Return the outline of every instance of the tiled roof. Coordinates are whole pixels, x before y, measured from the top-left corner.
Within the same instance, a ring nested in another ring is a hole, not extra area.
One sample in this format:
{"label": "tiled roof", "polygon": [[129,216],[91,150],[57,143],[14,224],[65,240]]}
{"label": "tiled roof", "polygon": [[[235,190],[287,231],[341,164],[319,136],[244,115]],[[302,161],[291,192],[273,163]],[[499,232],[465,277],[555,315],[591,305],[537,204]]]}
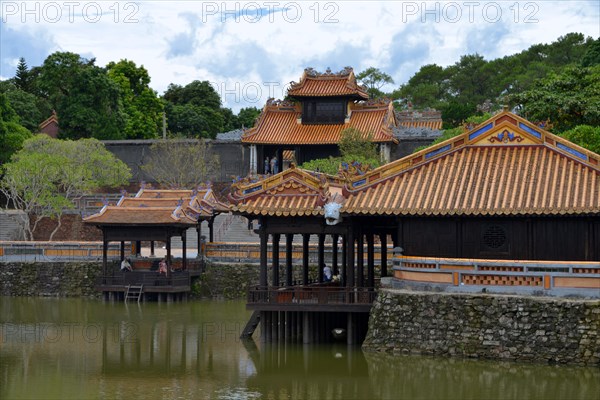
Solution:
{"label": "tiled roof", "polygon": [[442,130],[442,120],[437,121],[417,120],[406,120],[404,121],[399,121],[398,123],[400,127],[407,128],[423,128],[433,130]]}
{"label": "tiled roof", "polygon": [[301,113],[299,105],[291,105],[287,103],[272,103],[266,105],[255,127],[245,132],[241,141],[245,143],[266,144],[308,145],[317,144],[337,144],[341,138],[341,134],[344,129],[353,127],[366,134],[371,133],[373,142],[396,142],[391,130],[395,123],[392,103],[379,102],[381,103],[365,103],[351,104],[351,114],[348,122],[341,124],[304,124],[300,123]]}
{"label": "tiled roof", "polygon": [[359,99],[368,99],[369,97],[365,88],[357,84],[352,68],[347,67],[338,73],[333,73],[329,70],[324,73],[319,73],[310,68],[305,69],[300,81],[292,84],[287,93],[289,97],[318,97],[341,96],[348,96]]}
{"label": "tiled roof", "polygon": [[505,111],[468,132],[429,148],[376,169],[354,180],[346,188],[347,199],[342,209],[344,214],[393,215],[532,215],[600,214],[600,156],[541,129],[521,118]]}
{"label": "tiled roof", "polygon": [[123,196],[115,206],[106,206],[98,213],[84,219],[85,223],[101,225],[160,225],[164,224],[171,225],[196,225],[199,219],[208,219],[219,213],[229,211],[229,207],[218,200],[210,188],[206,187],[196,190],[158,190],[141,188],[134,197]]}
{"label": "tiled roof", "polygon": [[323,215],[323,206],[327,200],[329,184],[326,179],[318,177],[292,166],[292,167],[278,174],[256,182],[248,184],[241,182],[233,185],[230,200],[233,204],[232,211],[247,215],[297,216]]}
{"label": "tiled roof", "polygon": [[434,130],[442,130],[442,123],[441,112],[436,110],[430,110],[430,109],[421,111],[409,109],[410,110],[395,111],[399,129],[400,128],[418,128]]}

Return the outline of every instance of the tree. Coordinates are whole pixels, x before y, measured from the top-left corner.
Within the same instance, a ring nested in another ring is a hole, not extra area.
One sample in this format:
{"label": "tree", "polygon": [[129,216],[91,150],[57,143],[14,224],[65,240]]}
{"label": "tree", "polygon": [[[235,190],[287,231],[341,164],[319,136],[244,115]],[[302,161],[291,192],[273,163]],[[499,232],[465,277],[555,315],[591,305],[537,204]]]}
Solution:
{"label": "tree", "polygon": [[333,175],[337,174],[342,163],[350,164],[354,163],[358,163],[368,168],[373,168],[380,165],[376,144],[372,142],[372,134],[366,134],[355,128],[348,128],[343,131],[338,145],[341,157],[331,157],[324,159],[316,159],[302,164],[301,168],[327,173]]}
{"label": "tree", "polygon": [[123,139],[126,120],[126,115],[123,110],[119,86],[108,77],[105,70],[94,65],[95,59],[87,60],[74,53],[62,52],[56,52],[47,57],[42,66],[37,80],[39,88],[57,114],[60,122],[60,135],[64,138],[75,139],[82,138],[113,139]]}
{"label": "tree", "polygon": [[175,84],[170,84],[163,96],[164,99],[175,105],[191,104],[195,106],[204,106],[217,111],[221,106],[221,100],[219,95],[208,81],[200,81],[196,80],[183,87]]}
{"label": "tree", "polygon": [[578,125],[587,125],[596,126],[600,125],[600,69],[600,65],[589,67],[583,67],[573,66],[565,68],[562,72],[552,74],[546,78],[539,80],[533,88],[527,91],[510,96],[511,104],[520,105],[526,118],[530,120],[549,120],[553,125],[553,132],[563,132],[573,128]]}
{"label": "tree", "polygon": [[218,156],[212,152],[210,144],[201,139],[199,140],[174,140],[158,141],[150,147],[150,154],[141,169],[152,177],[157,183],[170,188],[193,188],[207,181],[215,178],[216,174],[220,169],[220,161]]}
{"label": "tree", "polygon": [[587,51],[581,60],[581,66],[585,67],[589,67],[594,66],[600,64],[600,38],[598,38],[590,45]]}
{"label": "tree", "polygon": [[[0,182],[0,190],[14,207],[23,211],[28,217],[27,221],[22,221],[27,240],[32,240],[38,222],[44,217],[57,218],[58,224],[50,236],[50,241],[60,227],[63,209],[74,208],[73,200],[100,187],[112,187],[126,184],[131,175],[127,166],[104,148],[103,144],[94,139],[84,139],[77,141],[65,141],[51,138],[45,135],[39,135],[24,142],[23,147],[3,169],[4,176]],[[33,216],[33,224],[28,222]]]}
{"label": "tree", "polygon": [[223,117],[220,112],[204,106],[195,106],[191,104],[175,105],[169,103],[165,106],[168,118],[168,130],[177,137],[198,138],[215,138],[217,133],[222,132],[224,123]]}
{"label": "tree", "polygon": [[588,125],[578,125],[572,129],[565,132],[561,135],[568,140],[593,152],[600,154],[600,126],[593,127]]}
{"label": "tree", "polygon": [[372,98],[380,97],[384,94],[381,90],[382,87],[387,84],[393,84],[394,82],[391,76],[386,73],[381,71],[377,68],[373,67],[369,67],[357,75],[356,78],[359,81],[367,88],[367,91]]}
{"label": "tree", "polygon": [[27,92],[30,88],[30,84],[31,78],[29,74],[28,67],[24,58],[20,57],[14,80],[16,86],[20,89]]}
{"label": "tree", "polygon": [[24,141],[32,136],[31,132],[24,127],[19,122],[19,117],[13,109],[5,94],[0,94],[0,166],[9,161],[12,155],[21,148]]}
{"label": "tree", "polygon": [[149,87],[150,79],[148,72],[143,66],[137,67],[133,61],[122,60],[117,63],[111,61],[107,66],[107,73],[109,78],[120,87],[120,97],[126,116],[126,121],[124,129],[124,136],[129,139],[148,139],[157,137],[162,125],[162,113],[164,110],[163,102],[159,99],[155,91]]}
{"label": "tree", "polygon": [[253,127],[257,119],[261,112],[261,110],[255,107],[249,107],[245,108],[241,108],[239,112],[237,117],[238,121],[238,128],[244,129],[245,128],[249,128]]}
{"label": "tree", "polygon": [[37,132],[40,123],[50,116],[52,110],[45,100],[19,88],[13,84],[2,85],[0,89],[0,93],[4,93],[12,108],[18,116],[20,124],[30,131],[33,132]]}

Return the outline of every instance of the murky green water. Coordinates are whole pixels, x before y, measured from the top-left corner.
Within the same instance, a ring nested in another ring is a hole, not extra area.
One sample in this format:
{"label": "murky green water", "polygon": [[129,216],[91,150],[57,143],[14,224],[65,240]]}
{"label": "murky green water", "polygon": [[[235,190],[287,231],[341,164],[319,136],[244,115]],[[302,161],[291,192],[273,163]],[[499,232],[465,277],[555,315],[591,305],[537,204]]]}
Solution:
{"label": "murky green water", "polygon": [[376,354],[364,354],[358,349],[350,349],[344,344],[323,347],[309,346],[263,345],[239,341],[238,336],[249,315],[242,302],[195,302],[172,304],[111,304],[79,299],[0,298],[0,399],[66,398],[155,399],[189,398],[242,399],[250,398],[367,399],[600,399],[600,369],[533,365],[422,357],[394,357]]}

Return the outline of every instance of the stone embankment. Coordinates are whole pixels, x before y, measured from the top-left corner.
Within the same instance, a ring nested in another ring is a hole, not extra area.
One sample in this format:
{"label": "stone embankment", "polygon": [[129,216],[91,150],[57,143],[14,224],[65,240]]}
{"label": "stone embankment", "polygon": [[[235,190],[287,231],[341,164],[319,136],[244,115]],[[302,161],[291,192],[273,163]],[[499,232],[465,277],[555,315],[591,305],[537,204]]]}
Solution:
{"label": "stone embankment", "polygon": [[400,354],[421,354],[582,365],[600,366],[600,300],[546,298],[542,297],[501,295],[418,292],[393,289],[381,289],[371,312],[368,335],[363,345],[364,350]]}

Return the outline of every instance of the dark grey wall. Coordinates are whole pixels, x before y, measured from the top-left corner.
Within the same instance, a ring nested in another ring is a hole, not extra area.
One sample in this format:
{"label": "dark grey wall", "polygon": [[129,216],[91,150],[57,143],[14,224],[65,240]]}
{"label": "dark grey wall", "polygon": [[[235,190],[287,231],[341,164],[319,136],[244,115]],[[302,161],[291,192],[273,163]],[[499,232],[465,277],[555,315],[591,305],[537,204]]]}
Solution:
{"label": "dark grey wall", "polygon": [[[221,168],[220,175],[215,180],[219,182],[230,182],[233,176],[247,176],[249,168],[249,147],[244,147],[238,142],[213,140],[208,142],[211,146],[211,151],[220,157]],[[132,173],[132,182],[153,182],[153,179],[143,172],[141,166],[145,163],[148,156],[150,146],[157,140],[122,140],[118,141],[103,141],[107,149],[128,165]],[[196,140],[189,139],[191,144]]]}

